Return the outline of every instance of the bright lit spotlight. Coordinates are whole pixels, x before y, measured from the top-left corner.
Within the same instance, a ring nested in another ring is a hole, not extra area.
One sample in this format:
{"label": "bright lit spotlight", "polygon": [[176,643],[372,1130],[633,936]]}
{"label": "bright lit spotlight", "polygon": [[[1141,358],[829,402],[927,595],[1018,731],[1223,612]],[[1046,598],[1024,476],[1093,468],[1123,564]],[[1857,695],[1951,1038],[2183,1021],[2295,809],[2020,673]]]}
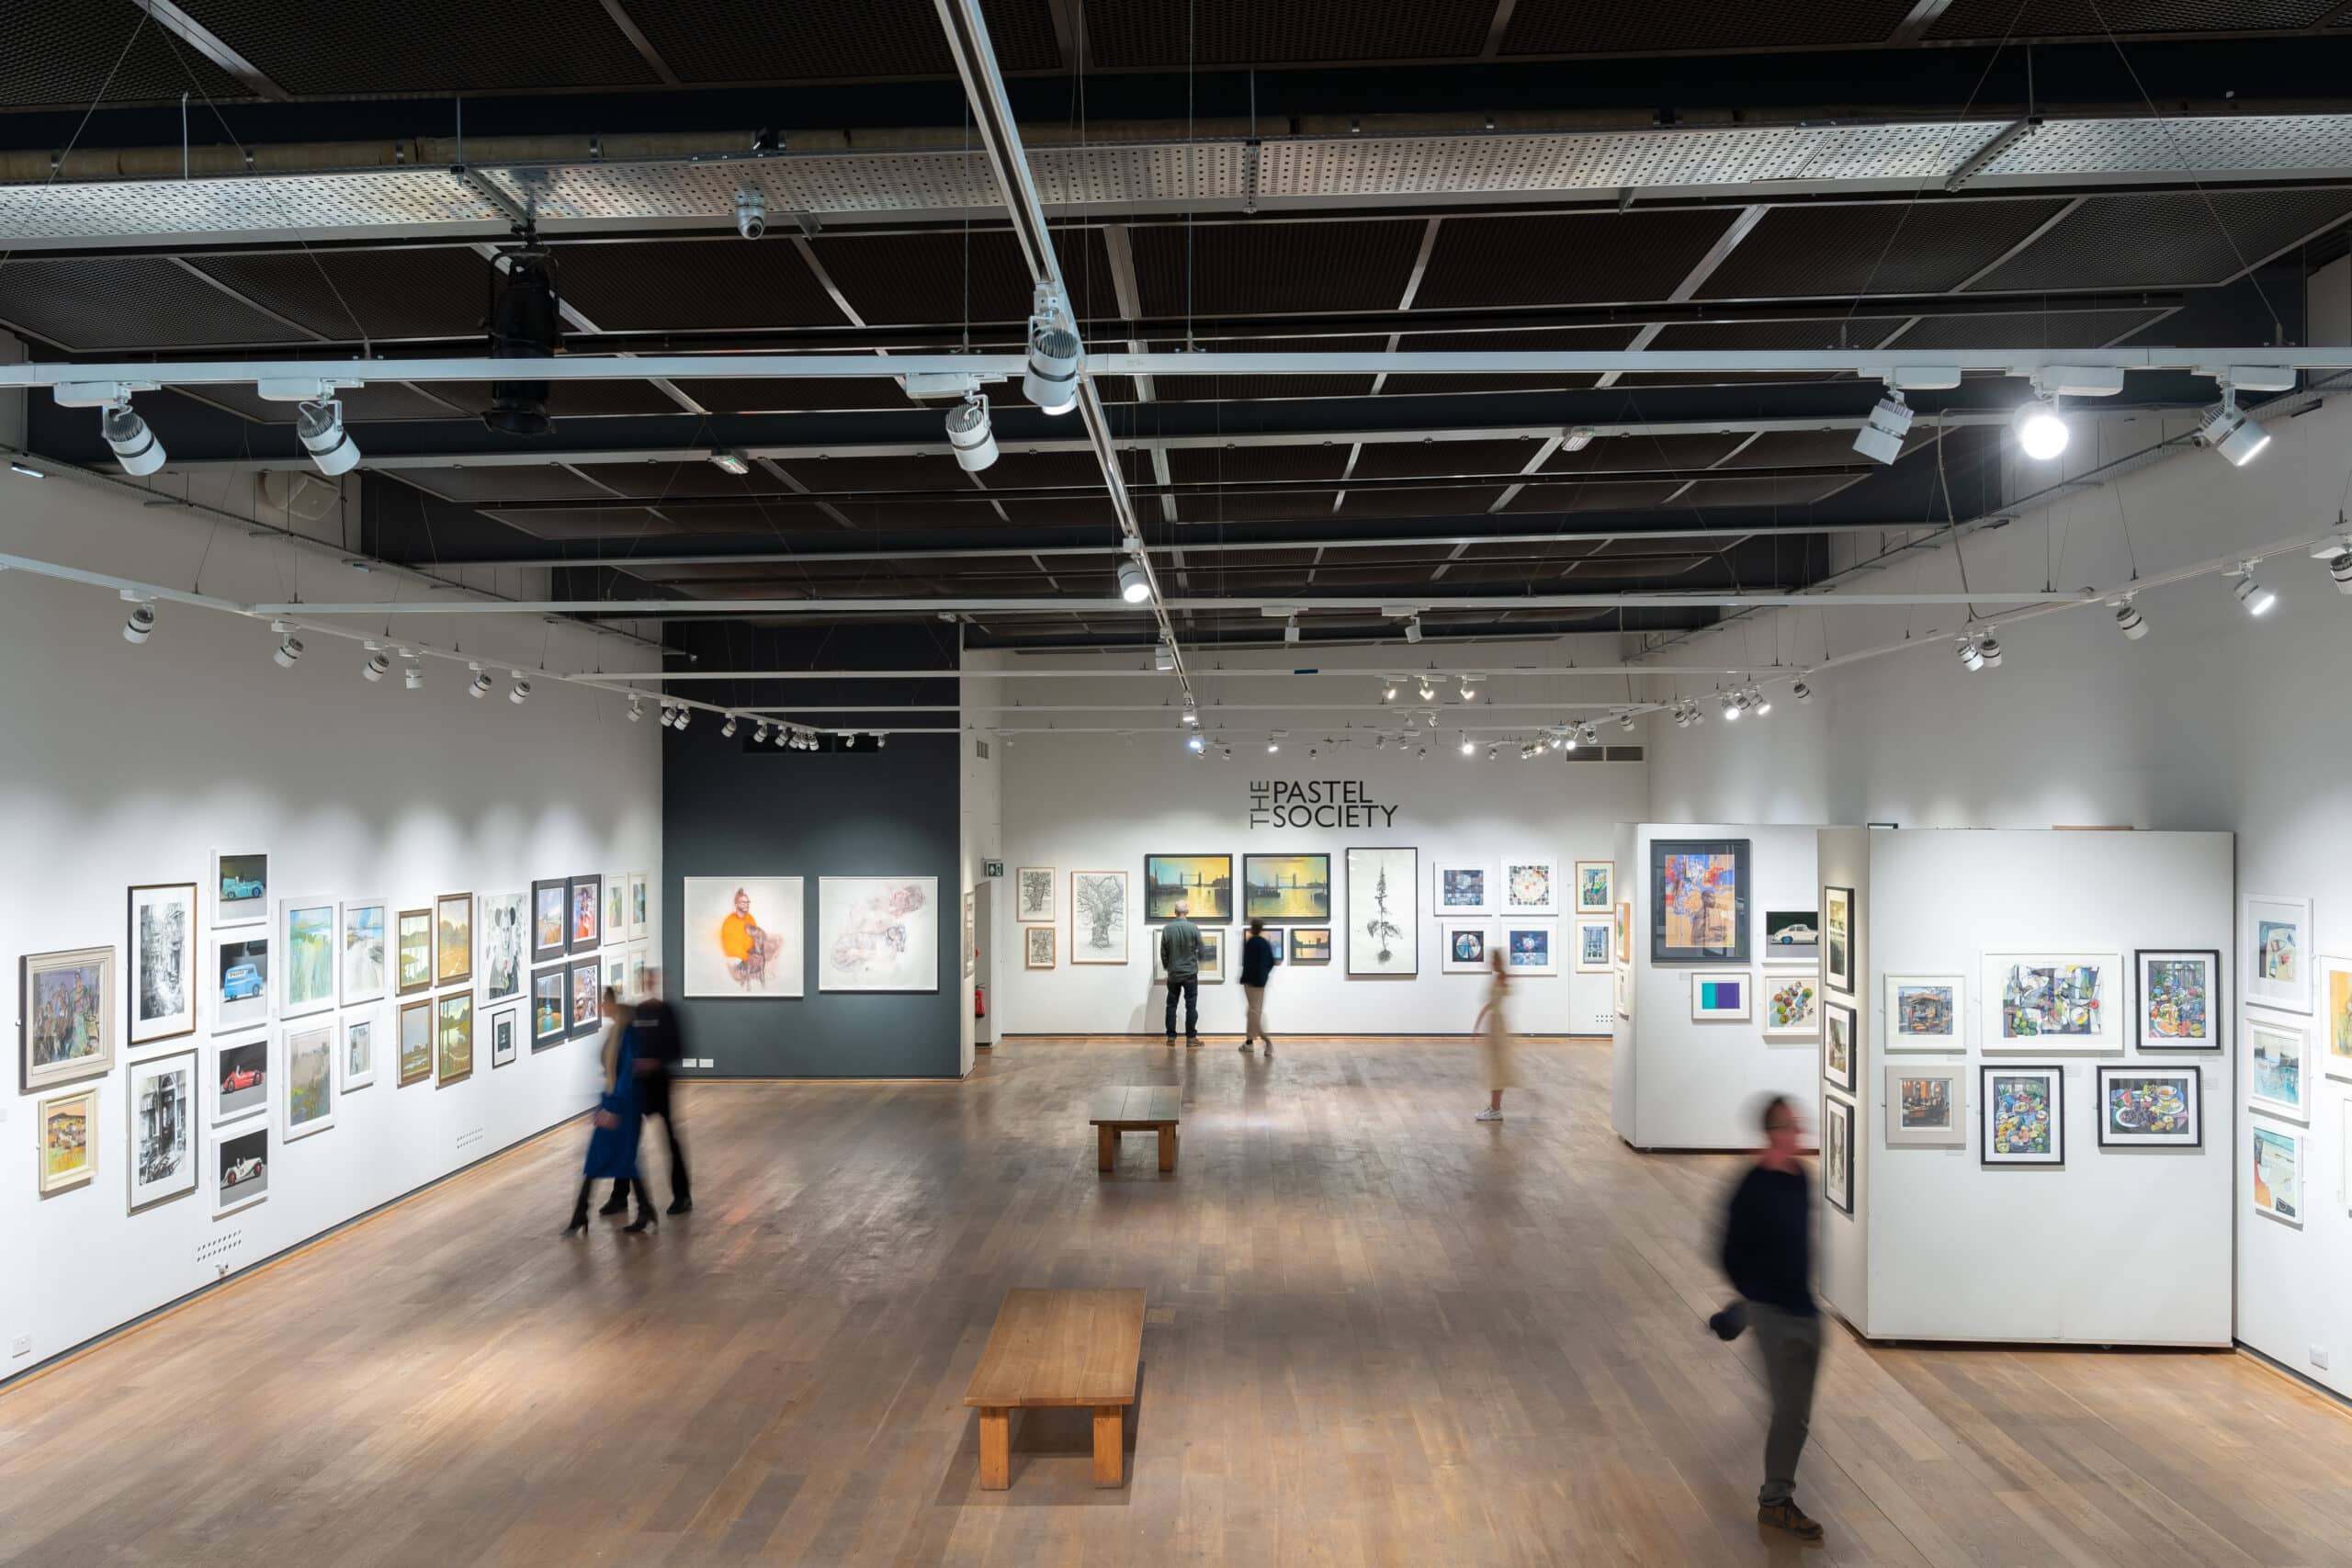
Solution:
{"label": "bright lit spotlight", "polygon": [[2258,616],[2265,615],[2276,604],[2276,594],[2260,585],[2254,577],[2250,563],[2242,572],[2233,590],[2234,595],[2250,615]]}
{"label": "bright lit spotlight", "polygon": [[1468,737],[1465,731],[1461,734],[1459,747],[1460,753],[1466,758],[1474,753],[1474,744]]}
{"label": "bright lit spotlight", "polygon": [[1270,754],[1278,753],[1281,746],[1277,740],[1270,739],[1266,746],[1266,751]]}
{"label": "bright lit spotlight", "polygon": [[1150,584],[1148,576],[1139,562],[1133,559],[1122,561],[1117,570],[1116,578],[1119,594],[1124,602],[1130,604],[1142,604],[1150,597]]}
{"label": "bright lit spotlight", "polygon": [[1435,689],[1431,682],[1425,678],[1419,683],[1418,690],[1419,700],[1425,704],[1435,700]]}
{"label": "bright lit spotlight", "polygon": [[1904,439],[1911,426],[1913,415],[1900,390],[1889,390],[1873,408],[1864,427],[1858,433],[1853,445],[1858,453],[1883,464],[1892,465],[1900,455]]}
{"label": "bright lit spotlight", "polygon": [[282,633],[281,641],[273,654],[274,662],[282,668],[291,668],[300,657],[305,646],[285,623],[273,623],[273,629]]}
{"label": "bright lit spotlight", "polygon": [[1750,701],[1758,716],[1770,713],[1772,705],[1769,696],[1760,686],[1751,685],[1749,692]]}
{"label": "bright lit spotlight", "polygon": [[1741,710],[1741,700],[1728,692],[1719,696],[1719,706],[1724,717],[1728,722],[1736,720]]}
{"label": "bright lit spotlight", "polygon": [[473,676],[468,686],[469,695],[477,700],[485,697],[492,688],[493,681],[479,663],[469,665]]}
{"label": "bright lit spotlight", "polygon": [[2199,438],[2235,466],[2243,467],[2268,445],[2271,438],[2266,430],[2236,407],[2233,390],[2224,387],[2222,405],[2199,428]]}
{"label": "bright lit spotlight", "polygon": [[298,438],[321,471],[331,478],[347,472],[360,462],[361,453],[345,430],[342,404],[339,399],[327,398],[302,401],[298,408],[296,425]]}
{"label": "bright lit spotlight", "polygon": [[532,692],[531,682],[518,674],[514,677],[508,694],[509,703],[518,706],[526,703]]}
{"label": "bright lit spotlight", "polygon": [[146,642],[157,624],[157,614],[152,603],[141,602],[133,604],[124,626],[122,634],[126,641],[135,645]]}
{"label": "bright lit spotlight", "polygon": [[1461,699],[1465,702],[1474,701],[1476,695],[1475,683],[1471,676],[1465,675],[1460,679],[1459,689]]}
{"label": "bright lit spotlight", "polygon": [[143,420],[132,409],[127,397],[105,409],[102,414],[101,434],[125,472],[136,478],[160,469],[166,458],[165,451]]}
{"label": "bright lit spotlight", "polygon": [[1185,743],[1189,750],[1195,754],[1204,753],[1206,744],[1204,737],[1196,731],[1188,736]]}
{"label": "bright lit spotlight", "polygon": [[1394,702],[1397,694],[1397,683],[1394,678],[1385,678],[1383,682],[1384,686],[1383,702]]}
{"label": "bright lit spotlight", "polygon": [[999,449],[993,432],[987,399],[977,394],[967,394],[964,401],[949,410],[944,422],[946,435],[958,465],[967,471],[976,472],[989,468],[998,460]]}
{"label": "bright lit spotlight", "polygon": [[2013,419],[2012,426],[2021,449],[2028,457],[2037,460],[2048,460],[2057,457],[2066,449],[2071,433],[2058,412],[2054,400],[2037,394],[2018,409]]}

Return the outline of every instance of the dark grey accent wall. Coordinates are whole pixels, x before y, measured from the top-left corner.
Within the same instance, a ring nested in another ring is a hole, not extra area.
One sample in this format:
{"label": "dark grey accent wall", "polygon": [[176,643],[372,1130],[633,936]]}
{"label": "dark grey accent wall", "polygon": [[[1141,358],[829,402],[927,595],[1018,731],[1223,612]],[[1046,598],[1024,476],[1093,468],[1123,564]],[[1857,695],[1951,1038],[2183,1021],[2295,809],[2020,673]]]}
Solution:
{"label": "dark grey accent wall", "polygon": [[[686,734],[663,736],[662,964],[694,1055],[712,1058],[715,1077],[956,1077],[960,1075],[960,788],[956,736],[901,735],[882,750],[808,753],[747,747],[747,734],[722,739],[712,715],[703,714]],[[677,998],[682,964],[684,877],[797,875],[805,879],[805,996],[796,1000]],[[932,994],[842,993],[820,990],[816,916],[820,876],[935,874],[940,890],[940,988]]]}

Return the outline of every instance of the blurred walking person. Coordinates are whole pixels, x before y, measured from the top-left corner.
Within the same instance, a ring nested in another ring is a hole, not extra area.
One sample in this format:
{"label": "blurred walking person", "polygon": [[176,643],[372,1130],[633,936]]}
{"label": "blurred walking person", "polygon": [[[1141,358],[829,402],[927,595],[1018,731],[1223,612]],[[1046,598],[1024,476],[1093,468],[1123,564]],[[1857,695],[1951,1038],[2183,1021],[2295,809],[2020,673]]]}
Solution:
{"label": "blurred walking person", "polygon": [[586,1230],[589,1202],[594,1182],[608,1179],[635,1191],[638,1215],[624,1230],[638,1234],[658,1225],[650,1193],[638,1168],[638,1146],[642,1123],[637,1076],[638,1032],[632,1012],[619,1003],[613,988],[604,988],[601,1009],[608,1024],[603,1044],[604,1089],[598,1108],[592,1115],[593,1128],[584,1165],[583,1177],[565,1237]]}
{"label": "blurred walking person", "polygon": [[[655,968],[646,971],[646,993],[633,1009],[638,1039],[636,1076],[641,1118],[661,1117],[668,1145],[673,1199],[665,1212],[673,1216],[691,1212],[694,1206],[690,1176],[674,1111],[673,1069],[685,1056],[682,1022],[662,994],[662,972]],[[598,1213],[616,1214],[626,1211],[629,1192],[626,1184],[616,1180],[611,1196]]]}
{"label": "blurred walking person", "polygon": [[1246,1002],[1245,1037],[1238,1049],[1247,1054],[1253,1040],[1262,1040],[1271,1057],[1272,1048],[1271,1036],[1265,1033],[1263,1017],[1265,991],[1275,962],[1272,942],[1264,935],[1265,921],[1261,918],[1250,920],[1248,937],[1243,949],[1240,977]]}
{"label": "blurred walking person", "polygon": [[1487,950],[1490,977],[1486,1000],[1473,1024],[1482,1042],[1486,1081],[1490,1092],[1490,1104],[1477,1112],[1474,1119],[1481,1122],[1501,1122],[1504,1089],[1516,1085],[1515,1066],[1508,1013],[1510,978],[1503,949],[1489,942]]}
{"label": "blurred walking person", "polygon": [[1798,1154],[1799,1121],[1792,1103],[1776,1094],[1765,1103],[1761,1120],[1767,1144],[1731,1196],[1722,1243],[1722,1266],[1739,1297],[1709,1322],[1719,1337],[1732,1340],[1746,1327],[1754,1329],[1772,1404],[1758,1500],[1759,1521],[1806,1540],[1821,1540],[1824,1529],[1796,1506],[1794,1476],[1807,1437],[1821,1349],[1821,1321],[1811,1292],[1810,1189]]}
{"label": "blurred walking person", "polygon": [[1189,919],[1189,903],[1182,900],[1175,905],[1174,919],[1162,928],[1159,942],[1159,960],[1167,979],[1165,1031],[1169,1046],[1175,1043],[1177,1004],[1181,994],[1185,1005],[1186,1045],[1196,1048],[1201,1043],[1198,1032],[1198,968],[1203,947],[1202,932]]}

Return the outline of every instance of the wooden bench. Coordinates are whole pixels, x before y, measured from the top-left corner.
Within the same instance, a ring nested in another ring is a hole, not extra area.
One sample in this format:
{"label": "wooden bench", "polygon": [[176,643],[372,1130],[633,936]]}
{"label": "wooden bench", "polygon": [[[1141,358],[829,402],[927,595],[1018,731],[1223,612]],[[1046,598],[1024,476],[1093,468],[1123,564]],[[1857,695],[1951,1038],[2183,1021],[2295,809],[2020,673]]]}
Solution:
{"label": "wooden bench", "polygon": [[1099,1092],[1090,1103],[1089,1121],[1098,1129],[1099,1169],[1106,1173],[1115,1169],[1119,1134],[1128,1131],[1155,1131],[1159,1137],[1159,1170],[1167,1173],[1175,1169],[1178,1145],[1177,1130],[1181,1116],[1181,1090],[1173,1086],[1109,1088]]}
{"label": "wooden bench", "polygon": [[1146,1293],[1142,1289],[1016,1289],[1009,1290],[967,1391],[965,1404],[979,1408],[979,1483],[985,1489],[1006,1489],[1010,1483],[1010,1426],[1012,1410],[1023,1407],[1091,1407],[1094,1484],[1113,1488],[1122,1482],[1124,1412],[1136,1393]]}

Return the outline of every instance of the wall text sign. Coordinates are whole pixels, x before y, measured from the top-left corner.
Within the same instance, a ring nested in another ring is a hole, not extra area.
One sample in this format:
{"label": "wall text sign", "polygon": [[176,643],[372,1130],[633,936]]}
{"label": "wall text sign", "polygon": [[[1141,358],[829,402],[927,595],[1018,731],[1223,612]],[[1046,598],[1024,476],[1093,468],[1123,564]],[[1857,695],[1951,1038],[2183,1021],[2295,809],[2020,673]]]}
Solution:
{"label": "wall text sign", "polygon": [[1250,826],[1284,828],[1363,828],[1393,826],[1397,807],[1376,802],[1363,781],[1304,781],[1254,780],[1248,784],[1250,797]]}

